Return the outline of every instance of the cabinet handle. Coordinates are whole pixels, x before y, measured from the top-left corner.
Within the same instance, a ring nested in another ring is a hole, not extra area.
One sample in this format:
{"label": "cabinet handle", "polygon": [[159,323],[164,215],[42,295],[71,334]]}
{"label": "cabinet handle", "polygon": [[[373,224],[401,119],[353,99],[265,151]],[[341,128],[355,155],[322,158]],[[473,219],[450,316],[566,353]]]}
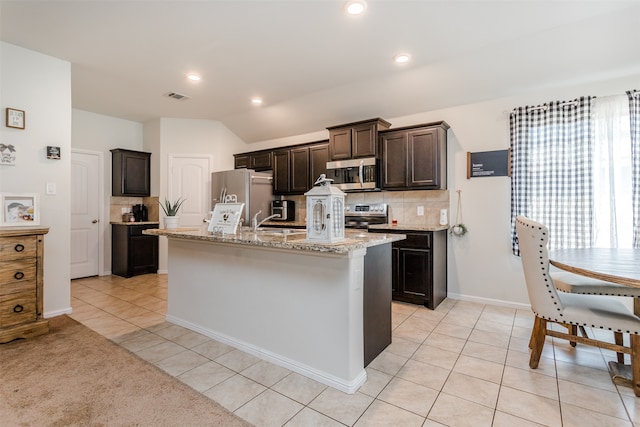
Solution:
{"label": "cabinet handle", "polygon": [[24,245],[20,244],[17,244],[14,248],[15,251],[20,252],[24,251],[25,248]]}
{"label": "cabinet handle", "polygon": [[24,307],[22,305],[18,304],[13,308],[13,312],[15,313],[19,313],[23,311],[24,311]]}
{"label": "cabinet handle", "polygon": [[23,272],[19,271],[14,274],[14,278],[18,280],[22,279],[25,276]]}

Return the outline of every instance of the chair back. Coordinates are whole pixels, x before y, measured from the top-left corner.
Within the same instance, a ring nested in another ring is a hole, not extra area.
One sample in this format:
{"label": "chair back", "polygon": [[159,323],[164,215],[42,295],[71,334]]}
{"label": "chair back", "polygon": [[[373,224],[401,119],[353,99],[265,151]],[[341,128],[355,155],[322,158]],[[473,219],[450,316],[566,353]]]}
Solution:
{"label": "chair back", "polygon": [[556,319],[562,315],[563,307],[554,284],[549,274],[549,262],[547,246],[549,232],[547,227],[542,224],[522,216],[516,216],[516,229],[522,265],[524,271],[526,284],[532,309],[537,315],[549,319]]}

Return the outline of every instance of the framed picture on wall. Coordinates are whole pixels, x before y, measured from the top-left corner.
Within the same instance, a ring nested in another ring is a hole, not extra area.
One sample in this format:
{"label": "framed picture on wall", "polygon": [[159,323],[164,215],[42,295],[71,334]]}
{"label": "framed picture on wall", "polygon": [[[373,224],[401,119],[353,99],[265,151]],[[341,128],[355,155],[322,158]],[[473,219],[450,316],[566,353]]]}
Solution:
{"label": "framed picture on wall", "polygon": [[16,194],[2,193],[0,196],[2,210],[1,215],[1,225],[6,226],[18,226],[39,225],[40,220],[39,215],[38,198],[38,194]]}
{"label": "framed picture on wall", "polygon": [[25,129],[25,111],[11,108],[6,108],[6,126],[8,127],[20,129]]}

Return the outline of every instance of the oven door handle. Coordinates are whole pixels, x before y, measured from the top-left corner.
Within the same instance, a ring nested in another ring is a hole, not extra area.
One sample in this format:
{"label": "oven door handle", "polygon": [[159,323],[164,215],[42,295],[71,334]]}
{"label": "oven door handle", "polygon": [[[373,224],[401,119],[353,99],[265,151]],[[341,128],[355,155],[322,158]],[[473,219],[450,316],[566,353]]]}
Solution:
{"label": "oven door handle", "polygon": [[364,167],[364,161],[362,160],[360,161],[359,170],[359,176],[360,186],[363,187],[364,183],[363,175]]}

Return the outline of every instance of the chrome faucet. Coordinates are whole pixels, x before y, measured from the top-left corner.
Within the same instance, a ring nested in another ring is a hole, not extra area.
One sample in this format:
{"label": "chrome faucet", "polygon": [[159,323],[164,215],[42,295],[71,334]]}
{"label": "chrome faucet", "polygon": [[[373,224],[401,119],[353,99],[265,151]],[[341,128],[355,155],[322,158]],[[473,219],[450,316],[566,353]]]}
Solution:
{"label": "chrome faucet", "polygon": [[269,216],[265,218],[260,221],[258,221],[258,216],[263,212],[260,210],[253,216],[252,221],[252,228],[254,232],[257,231],[260,226],[265,222],[271,219],[276,217],[280,217],[280,214],[274,214]]}

